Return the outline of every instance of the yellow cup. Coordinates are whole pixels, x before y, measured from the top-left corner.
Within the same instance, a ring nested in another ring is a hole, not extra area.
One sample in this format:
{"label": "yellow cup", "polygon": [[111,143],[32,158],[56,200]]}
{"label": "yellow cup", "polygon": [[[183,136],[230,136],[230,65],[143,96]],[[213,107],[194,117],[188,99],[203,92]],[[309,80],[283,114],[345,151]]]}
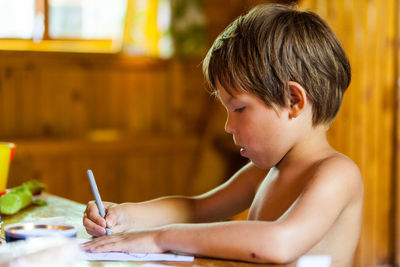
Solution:
{"label": "yellow cup", "polygon": [[14,155],[15,149],[15,145],[14,143],[6,142],[0,142],[0,193],[6,190],[7,183],[8,177],[8,173],[10,164]]}

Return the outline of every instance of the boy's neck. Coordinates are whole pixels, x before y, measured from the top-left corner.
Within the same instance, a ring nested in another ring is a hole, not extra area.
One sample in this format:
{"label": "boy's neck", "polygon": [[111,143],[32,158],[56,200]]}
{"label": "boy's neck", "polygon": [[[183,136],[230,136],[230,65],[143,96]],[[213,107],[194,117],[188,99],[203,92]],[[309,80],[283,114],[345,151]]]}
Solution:
{"label": "boy's neck", "polygon": [[326,137],[326,126],[320,125],[322,126],[317,126],[304,133],[290,149],[286,154],[276,166],[279,169],[285,168],[287,166],[294,164],[298,165],[300,163],[305,165],[308,161],[312,162],[320,158],[324,157],[324,155],[333,151],[332,147],[329,144]]}

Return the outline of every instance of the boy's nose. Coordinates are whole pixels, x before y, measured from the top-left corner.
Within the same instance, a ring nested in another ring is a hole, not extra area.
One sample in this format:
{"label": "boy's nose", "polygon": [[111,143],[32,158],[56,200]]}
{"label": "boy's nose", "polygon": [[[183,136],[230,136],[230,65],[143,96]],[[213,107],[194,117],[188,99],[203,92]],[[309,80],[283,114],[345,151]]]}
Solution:
{"label": "boy's nose", "polygon": [[224,128],[227,133],[232,134],[233,134],[233,130],[232,125],[229,119],[227,119],[225,123],[225,127]]}

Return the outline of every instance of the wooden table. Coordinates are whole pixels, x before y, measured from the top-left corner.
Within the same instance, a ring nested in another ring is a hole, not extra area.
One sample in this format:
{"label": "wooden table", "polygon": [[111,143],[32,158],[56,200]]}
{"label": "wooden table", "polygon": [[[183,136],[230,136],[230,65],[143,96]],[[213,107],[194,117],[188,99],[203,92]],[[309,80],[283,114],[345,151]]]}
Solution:
{"label": "wooden table", "polygon": [[[49,194],[44,193],[40,198],[47,202],[47,205],[41,207],[33,205],[12,216],[2,216],[3,224],[1,235],[4,237],[4,226],[8,224],[23,222],[31,222],[36,220],[45,219],[63,220],[67,224],[74,225],[77,229],[77,234],[78,238],[88,238],[90,237],[86,232],[82,224],[82,217],[85,205]],[[197,256],[193,262],[157,262],[161,264],[173,266],[193,266],[200,267],[233,266],[237,267],[256,266],[279,266],[277,265],[253,264],[235,261],[231,261],[207,258],[199,258]],[[143,264],[143,262],[87,262],[86,266],[101,266],[108,267],[125,265],[128,266],[139,266]]]}

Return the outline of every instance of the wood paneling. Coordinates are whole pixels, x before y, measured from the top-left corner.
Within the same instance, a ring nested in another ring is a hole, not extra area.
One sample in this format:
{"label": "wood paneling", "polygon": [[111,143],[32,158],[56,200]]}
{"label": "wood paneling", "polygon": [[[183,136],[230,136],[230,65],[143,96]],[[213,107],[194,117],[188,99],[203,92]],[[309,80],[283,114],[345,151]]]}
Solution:
{"label": "wood paneling", "polygon": [[368,266],[393,263],[393,239],[394,231],[392,222],[394,215],[392,189],[394,178],[393,168],[395,115],[396,75],[395,69],[396,57],[396,21],[399,14],[397,9],[398,1],[366,1],[352,0],[326,1],[306,0],[299,3],[301,8],[309,8],[317,13],[326,20],[337,34],[350,58],[352,69],[352,82],[345,96],[343,105],[339,114],[328,133],[331,144],[354,160],[361,169],[365,186],[364,215],[362,234],[356,258],[356,266]]}
{"label": "wood paneling", "polygon": [[13,165],[13,172],[10,177],[12,184],[21,184],[27,177],[39,179],[47,185],[47,191],[79,202],[85,203],[93,198],[91,193],[86,174],[87,168],[93,170],[104,200],[116,202],[141,201],[161,196],[175,194],[191,194],[187,190],[188,177],[193,176],[190,162],[192,162],[196,154],[199,142],[197,137],[175,138],[168,136],[128,136],[118,138],[118,141],[93,141],[81,139],[70,139],[16,140],[18,150]]}
{"label": "wood paneling", "polygon": [[395,229],[395,236],[394,234],[395,242],[395,263],[400,266],[400,16],[399,18],[400,10],[400,1],[397,1],[397,14],[396,18],[397,40],[396,58],[397,58],[396,64],[397,78],[397,87],[395,96],[396,102],[396,111],[395,115],[396,129],[395,152],[394,169],[396,175],[395,178],[395,185],[393,188],[394,195],[393,198],[395,202],[395,211],[396,213],[394,225]]}
{"label": "wood paneling", "polygon": [[[115,128],[132,133],[144,132],[171,133],[184,133],[196,131],[196,121],[182,114],[196,115],[198,120],[201,110],[185,112],[190,106],[174,101],[177,97],[186,98],[188,102],[195,100],[197,107],[204,105],[207,94],[203,86],[201,68],[195,66],[201,60],[186,64],[185,71],[192,80],[193,84],[184,84],[179,87],[180,91],[175,88],[177,82],[173,79],[183,73],[173,73],[182,70],[170,66],[180,64],[170,61],[149,61],[140,63],[140,59],[126,59],[114,55],[92,56],[60,54],[49,53],[53,56],[44,54],[16,53],[2,53],[0,64],[1,81],[0,90],[1,107],[0,120],[0,137],[68,136],[72,135],[81,136],[94,129]],[[179,121],[169,120],[176,114],[181,114]]]}
{"label": "wood paneling", "polygon": [[[217,103],[210,101],[204,85],[199,59],[180,61],[125,57],[118,55],[92,55],[55,53],[1,52],[0,59],[0,139],[17,142],[15,159],[11,166],[8,187],[14,186],[28,179],[35,178],[47,183],[49,192],[85,203],[92,198],[84,171],[89,168],[93,169],[100,187],[104,188],[103,199],[117,202],[145,200],[164,195],[201,193],[221,182],[218,170],[208,173],[206,187],[192,186],[191,181],[195,178],[196,161],[202,155],[201,139],[208,109]],[[224,169],[223,164],[216,169]]]}

